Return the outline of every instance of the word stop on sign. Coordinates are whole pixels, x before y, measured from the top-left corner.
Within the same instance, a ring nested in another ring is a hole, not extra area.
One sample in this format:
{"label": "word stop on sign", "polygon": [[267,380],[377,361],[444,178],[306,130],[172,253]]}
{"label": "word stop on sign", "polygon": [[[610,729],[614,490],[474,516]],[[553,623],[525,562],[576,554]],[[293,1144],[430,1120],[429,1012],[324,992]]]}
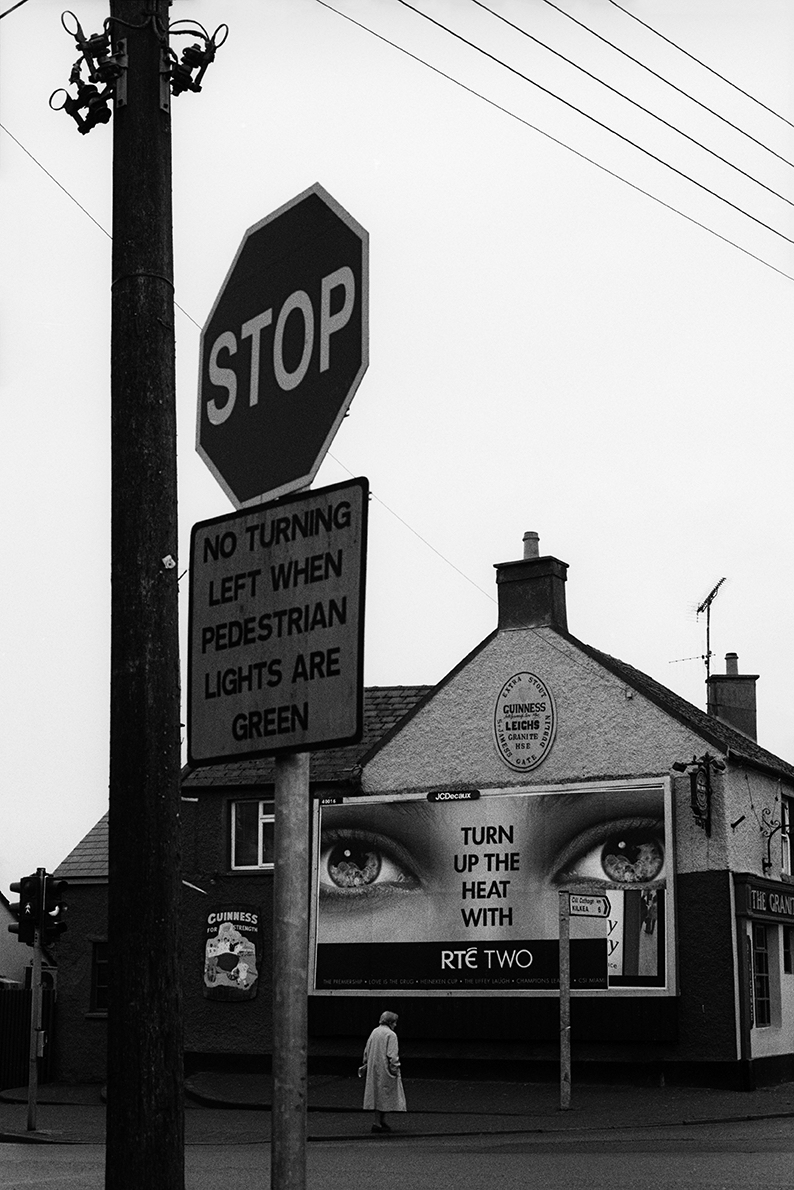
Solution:
{"label": "word stop on sign", "polygon": [[[221,425],[230,417],[238,398],[238,373],[233,366],[225,366],[235,356],[242,341],[250,339],[250,373],[248,378],[247,399],[250,407],[258,406],[261,384],[272,378],[284,393],[297,389],[307,375],[313,356],[316,336],[318,340],[317,366],[320,373],[327,372],[331,365],[332,337],[346,326],[354,310],[356,291],[354,274],[350,266],[343,266],[322,277],[314,302],[306,290],[298,289],[289,295],[274,317],[274,307],[264,310],[241,324],[238,334],[229,330],[218,335],[211,347],[208,364],[209,379],[214,386],[226,389],[227,397],[220,405],[214,397],[207,402],[207,416],[213,426]],[[288,322],[291,318],[288,349],[285,353],[285,340],[288,336]]]}

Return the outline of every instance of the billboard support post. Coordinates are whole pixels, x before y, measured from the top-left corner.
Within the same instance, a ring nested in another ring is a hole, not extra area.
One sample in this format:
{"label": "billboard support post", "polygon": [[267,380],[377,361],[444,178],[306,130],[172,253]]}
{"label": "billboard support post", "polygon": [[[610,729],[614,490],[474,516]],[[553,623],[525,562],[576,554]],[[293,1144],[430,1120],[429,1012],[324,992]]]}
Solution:
{"label": "billboard support post", "polygon": [[310,805],[308,752],[277,756],[275,780],[273,1008],[273,1087],[271,1184],[281,1190],[305,1190],[306,1180],[308,932]]}
{"label": "billboard support post", "polygon": [[570,966],[570,897],[568,891],[562,889],[559,893],[559,985],[560,1007],[560,1110],[569,1110],[571,1105],[571,1055],[570,990],[571,985]]}

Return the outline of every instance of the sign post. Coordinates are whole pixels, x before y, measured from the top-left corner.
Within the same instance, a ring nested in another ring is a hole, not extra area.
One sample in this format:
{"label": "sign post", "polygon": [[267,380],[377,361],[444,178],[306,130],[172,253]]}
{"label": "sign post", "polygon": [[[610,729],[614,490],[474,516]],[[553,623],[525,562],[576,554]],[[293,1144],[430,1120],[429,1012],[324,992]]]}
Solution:
{"label": "sign post", "polygon": [[202,332],[196,448],[237,509],[256,507],[251,516],[195,526],[192,539],[188,731],[188,754],[192,763],[275,754],[274,1086],[271,1182],[282,1190],[304,1190],[306,1177],[306,1002],[308,971],[309,803],[309,750],[356,742],[362,731],[364,570],[368,489],[365,479],[271,506],[262,504],[309,488],[368,366],[368,233],[318,183],[248,229]]}
{"label": "sign post", "polygon": [[571,981],[570,958],[570,917],[608,918],[611,911],[611,904],[608,896],[600,894],[580,894],[561,889],[559,893],[559,962],[560,970],[559,983],[560,1007],[560,1110],[569,1110],[571,1105]]}
{"label": "sign post", "polygon": [[571,1037],[570,1012],[570,894],[562,889],[559,893],[559,970],[560,1022],[560,1110],[569,1110],[571,1103]]}
{"label": "sign post", "polygon": [[273,1135],[271,1182],[282,1190],[304,1190],[306,1183],[306,995],[308,983],[308,852],[310,839],[310,750],[357,741],[362,732],[363,680],[364,582],[369,486],[366,480],[355,480],[195,524],[190,545],[188,689],[188,754],[191,764],[276,754],[275,798]]}
{"label": "sign post", "polygon": [[309,861],[310,836],[309,754],[300,753],[277,757],[275,784],[274,892],[273,1079],[271,1185],[282,1190],[304,1190],[306,1183],[307,1053]]}
{"label": "sign post", "polygon": [[271,1182],[282,1190],[304,1190],[306,1179],[308,920],[310,814],[309,751],[360,739],[363,707],[363,641],[368,483],[358,479],[194,525],[191,543],[188,684],[188,752],[191,764],[275,754],[273,1139],[271,1155]]}

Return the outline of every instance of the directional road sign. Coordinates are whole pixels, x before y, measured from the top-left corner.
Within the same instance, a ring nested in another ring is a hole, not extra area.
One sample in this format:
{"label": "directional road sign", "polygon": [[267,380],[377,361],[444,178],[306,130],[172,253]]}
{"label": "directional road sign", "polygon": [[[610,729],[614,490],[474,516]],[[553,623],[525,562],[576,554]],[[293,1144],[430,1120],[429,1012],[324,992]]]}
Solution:
{"label": "directional road sign", "polygon": [[610,899],[605,895],[590,895],[570,894],[570,916],[605,918],[610,916],[611,909]]}
{"label": "directional road sign", "polygon": [[196,447],[236,507],[240,508],[297,491],[310,485],[359,385],[368,364],[368,233],[317,183],[247,230],[201,334]]}
{"label": "directional road sign", "polygon": [[368,481],[357,479],[196,524],[191,537],[188,680],[188,750],[190,762],[198,764],[293,751],[303,751],[355,742],[361,734],[363,689],[363,625]]}

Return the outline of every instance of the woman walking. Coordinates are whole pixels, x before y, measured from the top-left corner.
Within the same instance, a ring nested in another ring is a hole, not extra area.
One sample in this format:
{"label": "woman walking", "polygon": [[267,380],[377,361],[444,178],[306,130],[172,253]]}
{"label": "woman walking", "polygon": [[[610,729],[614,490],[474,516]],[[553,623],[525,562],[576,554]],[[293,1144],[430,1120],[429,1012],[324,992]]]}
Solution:
{"label": "woman walking", "polygon": [[372,1132],[379,1133],[392,1131],[385,1119],[386,1112],[406,1111],[406,1103],[400,1071],[399,1051],[396,1029],[398,1018],[396,1014],[386,1011],[381,1014],[378,1025],[369,1036],[364,1051],[362,1073],[366,1072],[363,1109],[378,1112],[379,1121],[372,1125]]}

